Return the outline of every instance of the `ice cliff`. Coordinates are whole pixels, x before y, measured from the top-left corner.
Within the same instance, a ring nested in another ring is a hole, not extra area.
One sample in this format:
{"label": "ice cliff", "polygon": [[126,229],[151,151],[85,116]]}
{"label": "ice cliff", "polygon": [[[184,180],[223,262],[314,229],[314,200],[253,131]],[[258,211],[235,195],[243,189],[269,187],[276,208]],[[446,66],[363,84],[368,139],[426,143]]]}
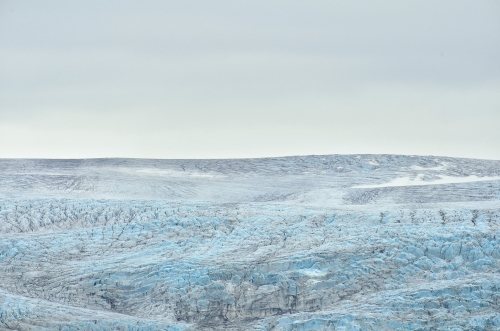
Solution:
{"label": "ice cliff", "polygon": [[150,160],[128,159],[52,160],[0,160],[0,330],[252,330],[256,331],[329,330],[500,330],[500,161],[413,156],[379,155],[330,155],[322,156],[224,160]]}

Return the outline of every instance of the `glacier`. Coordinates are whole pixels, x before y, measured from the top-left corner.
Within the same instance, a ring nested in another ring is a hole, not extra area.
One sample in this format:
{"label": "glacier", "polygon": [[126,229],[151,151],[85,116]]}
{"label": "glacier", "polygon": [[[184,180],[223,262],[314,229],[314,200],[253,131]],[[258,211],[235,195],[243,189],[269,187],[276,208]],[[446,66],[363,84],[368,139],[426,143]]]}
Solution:
{"label": "glacier", "polygon": [[321,155],[274,158],[193,160],[114,159],[49,160],[45,159],[0,159],[0,330],[167,330],[171,331],[216,330],[288,331],[315,330],[500,330],[500,161],[426,156],[380,155]]}

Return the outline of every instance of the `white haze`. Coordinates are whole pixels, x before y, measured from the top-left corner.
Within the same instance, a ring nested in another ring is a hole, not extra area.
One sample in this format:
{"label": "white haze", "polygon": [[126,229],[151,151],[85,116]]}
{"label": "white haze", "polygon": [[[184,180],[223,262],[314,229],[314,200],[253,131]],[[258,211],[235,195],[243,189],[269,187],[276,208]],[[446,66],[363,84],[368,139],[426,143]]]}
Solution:
{"label": "white haze", "polygon": [[153,1],[143,2],[121,1],[0,1],[0,157],[82,158],[97,157],[194,158],[247,157],[303,154],[368,153],[426,154],[500,159],[500,117],[500,4],[494,1],[386,1],[382,2],[344,1],[209,1]]}

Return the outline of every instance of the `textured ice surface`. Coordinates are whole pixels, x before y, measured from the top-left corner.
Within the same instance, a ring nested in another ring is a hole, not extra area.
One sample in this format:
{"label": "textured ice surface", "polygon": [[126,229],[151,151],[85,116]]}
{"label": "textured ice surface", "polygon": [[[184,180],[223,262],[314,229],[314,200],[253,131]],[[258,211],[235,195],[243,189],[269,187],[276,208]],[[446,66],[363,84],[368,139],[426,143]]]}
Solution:
{"label": "textured ice surface", "polygon": [[[0,330],[357,330],[500,330],[500,161],[384,155],[339,156],[333,155],[243,160],[144,160],[122,159],[72,160],[0,160]],[[404,185],[386,186],[395,182]]]}

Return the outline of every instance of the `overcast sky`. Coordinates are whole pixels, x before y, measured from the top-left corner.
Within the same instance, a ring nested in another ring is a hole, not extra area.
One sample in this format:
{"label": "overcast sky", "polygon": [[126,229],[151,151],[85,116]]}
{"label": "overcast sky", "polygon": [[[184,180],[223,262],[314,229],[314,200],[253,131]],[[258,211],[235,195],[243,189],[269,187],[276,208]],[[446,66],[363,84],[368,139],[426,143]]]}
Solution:
{"label": "overcast sky", "polygon": [[500,1],[256,1],[101,1],[0,1],[0,157],[75,158],[105,157],[190,158],[220,158],[323,154],[381,153],[438,155],[500,159]]}

